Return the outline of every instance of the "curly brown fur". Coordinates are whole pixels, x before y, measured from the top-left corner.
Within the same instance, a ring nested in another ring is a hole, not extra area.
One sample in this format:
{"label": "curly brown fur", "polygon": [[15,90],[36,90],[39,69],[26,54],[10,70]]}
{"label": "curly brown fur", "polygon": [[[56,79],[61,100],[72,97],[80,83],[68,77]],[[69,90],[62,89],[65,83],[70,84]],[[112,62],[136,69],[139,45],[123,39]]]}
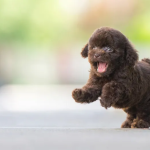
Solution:
{"label": "curly brown fur", "polygon": [[76,89],[71,93],[76,102],[81,103],[89,103],[95,101],[100,97],[100,102],[102,106],[106,108],[106,109],[110,107],[119,108],[123,109],[127,114],[127,118],[125,122],[120,126],[123,128],[148,128],[150,125],[150,59],[145,58],[141,61],[138,61],[138,56],[137,52],[125,36],[120,32],[114,29],[105,27],[98,29],[93,33],[88,42],[82,50],[81,54],[85,59],[87,56],[91,67],[89,79],[86,85],[81,89]]}

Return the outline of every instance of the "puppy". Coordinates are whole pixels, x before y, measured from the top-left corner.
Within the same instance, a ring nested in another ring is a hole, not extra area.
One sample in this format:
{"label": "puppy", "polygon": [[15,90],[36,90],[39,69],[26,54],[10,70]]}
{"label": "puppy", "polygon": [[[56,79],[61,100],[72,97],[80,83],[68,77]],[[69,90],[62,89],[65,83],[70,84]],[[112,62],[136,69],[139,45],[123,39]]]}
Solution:
{"label": "puppy", "polygon": [[138,61],[138,56],[137,52],[125,36],[120,32],[114,29],[106,27],[98,29],[93,33],[88,42],[82,50],[81,54],[84,58],[88,57],[88,60],[91,66],[89,78],[86,85],[81,89],[76,89],[72,92],[72,96],[76,102],[81,103],[90,103],[96,101],[100,96],[100,102],[102,106],[106,108],[106,109],[110,107],[119,108],[123,109],[127,114],[127,118],[120,127],[125,128],[148,128],[150,125],[150,59],[143,59],[142,61]]}

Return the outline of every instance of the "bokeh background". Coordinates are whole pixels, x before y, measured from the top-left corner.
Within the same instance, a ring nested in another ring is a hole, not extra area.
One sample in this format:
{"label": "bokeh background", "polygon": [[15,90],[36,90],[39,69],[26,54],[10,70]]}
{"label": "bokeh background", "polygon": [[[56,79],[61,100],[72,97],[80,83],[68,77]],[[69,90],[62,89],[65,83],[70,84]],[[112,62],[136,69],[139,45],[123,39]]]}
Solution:
{"label": "bokeh background", "polygon": [[141,57],[150,55],[149,51],[148,51],[150,43],[150,8],[149,10],[150,0],[91,0],[36,0],[0,0],[0,69],[1,75],[0,73],[1,84],[71,84],[84,83],[86,80],[88,72],[87,63],[85,59],[84,62],[80,56],[81,48],[85,45],[93,31],[98,28],[104,26],[114,27],[122,32],[130,39],[137,49]]}
{"label": "bokeh background", "polygon": [[87,59],[81,58],[80,53],[81,49],[87,42],[93,31],[98,28],[104,26],[114,27],[124,33],[135,46],[139,53],[140,59],[144,57],[150,57],[150,8],[149,10],[150,0],[0,0],[0,87],[0,111],[28,111],[45,111],[54,110],[95,109],[99,110],[102,109],[98,101],[89,105],[81,105],[75,103],[71,96],[71,92],[74,88],[83,86],[87,82],[89,71],[89,65]]}
{"label": "bokeh background", "polygon": [[103,26],[107,26],[115,28],[121,31],[128,37],[138,50],[141,57],[145,57],[150,56],[149,50],[150,40],[150,8],[149,10],[150,0],[91,0],[36,0],[0,0],[0,75],[0,83],[2,84],[70,84],[85,83],[88,76],[88,69],[87,61],[81,59],[80,54],[81,48],[85,45],[93,31],[98,28]]}

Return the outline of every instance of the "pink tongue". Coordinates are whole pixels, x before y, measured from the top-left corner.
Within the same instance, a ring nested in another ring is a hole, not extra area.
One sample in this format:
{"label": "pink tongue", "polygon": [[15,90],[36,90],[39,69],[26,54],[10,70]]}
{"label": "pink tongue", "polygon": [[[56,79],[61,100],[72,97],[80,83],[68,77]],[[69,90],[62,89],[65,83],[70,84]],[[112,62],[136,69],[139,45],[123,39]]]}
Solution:
{"label": "pink tongue", "polygon": [[107,71],[106,70],[106,65],[108,64],[104,63],[100,63],[99,62],[97,71],[100,73]]}

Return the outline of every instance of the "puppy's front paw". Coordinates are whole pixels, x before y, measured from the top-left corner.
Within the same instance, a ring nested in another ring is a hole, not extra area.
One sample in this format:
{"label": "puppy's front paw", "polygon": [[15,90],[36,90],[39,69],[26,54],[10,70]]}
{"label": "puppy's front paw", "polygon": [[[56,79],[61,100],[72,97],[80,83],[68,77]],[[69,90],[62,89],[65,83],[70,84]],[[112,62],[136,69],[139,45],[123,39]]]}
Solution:
{"label": "puppy's front paw", "polygon": [[77,103],[85,103],[86,102],[87,104],[88,100],[86,97],[85,92],[82,91],[82,89],[75,89],[72,93],[72,97],[74,98]]}
{"label": "puppy's front paw", "polygon": [[132,121],[127,120],[123,122],[121,126],[121,128],[131,128]]}
{"label": "puppy's front paw", "polygon": [[75,100],[77,100],[81,97],[82,93],[82,90],[80,89],[75,89],[74,91],[73,89],[72,96]]}
{"label": "puppy's front paw", "polygon": [[106,108],[106,109],[110,107],[111,107],[112,103],[109,101],[107,101],[101,98],[100,100],[101,106]]}
{"label": "puppy's front paw", "polygon": [[[112,82],[105,84],[102,90],[101,99],[100,101],[103,108],[104,106],[106,109],[110,107],[118,101],[119,97],[118,93],[117,93],[119,88],[118,87],[117,83],[116,83],[112,81]],[[121,91],[118,92],[122,93]]]}

